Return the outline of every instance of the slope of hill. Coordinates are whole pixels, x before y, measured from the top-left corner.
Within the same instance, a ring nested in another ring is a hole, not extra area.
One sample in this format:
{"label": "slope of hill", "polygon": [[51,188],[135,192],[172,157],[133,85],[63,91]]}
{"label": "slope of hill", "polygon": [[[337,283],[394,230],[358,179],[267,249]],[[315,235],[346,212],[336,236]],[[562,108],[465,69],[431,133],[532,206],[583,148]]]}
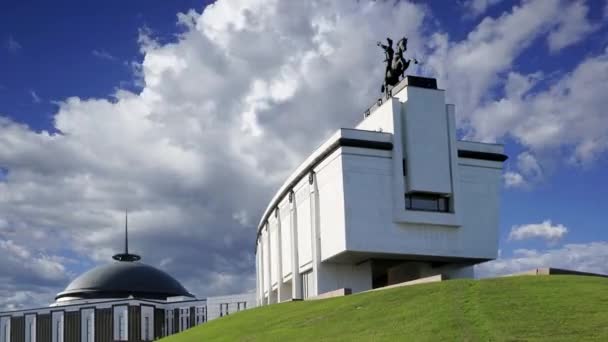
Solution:
{"label": "slope of hill", "polygon": [[608,341],[608,278],[576,276],[521,276],[479,280],[455,280],[438,283],[411,286],[324,300],[285,303],[253,309],[221,318],[164,339],[168,342],[197,341],[295,341],[330,341],[441,341],[582,341],[595,340]]}

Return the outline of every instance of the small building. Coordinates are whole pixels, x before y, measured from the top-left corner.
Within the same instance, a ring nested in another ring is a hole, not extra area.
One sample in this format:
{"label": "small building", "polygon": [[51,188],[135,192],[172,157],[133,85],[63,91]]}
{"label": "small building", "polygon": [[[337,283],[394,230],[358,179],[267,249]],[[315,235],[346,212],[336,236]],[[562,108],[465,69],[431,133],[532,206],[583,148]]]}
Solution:
{"label": "small building", "polygon": [[436,79],[408,76],[364,114],[364,118],[356,127],[340,129],[309,155],[285,181],[268,204],[257,229],[256,246],[257,303],[261,305],[311,297],[347,287],[354,293],[439,274],[446,278],[474,277],[473,265],[497,258],[499,219],[499,195],[503,162],[507,159],[502,145],[456,140],[455,105],[445,104],[445,90],[438,89]]}
{"label": "small building", "polygon": [[198,299],[190,293],[174,278],[165,272],[140,262],[140,256],[128,253],[128,241],[125,235],[125,252],[114,256],[114,262],[91,269],[73,280],[65,289],[56,296],[54,303],[46,307],[0,312],[0,342],[100,342],[123,341],[150,341],[179,332],[222,316],[255,307],[255,294],[251,293]]}

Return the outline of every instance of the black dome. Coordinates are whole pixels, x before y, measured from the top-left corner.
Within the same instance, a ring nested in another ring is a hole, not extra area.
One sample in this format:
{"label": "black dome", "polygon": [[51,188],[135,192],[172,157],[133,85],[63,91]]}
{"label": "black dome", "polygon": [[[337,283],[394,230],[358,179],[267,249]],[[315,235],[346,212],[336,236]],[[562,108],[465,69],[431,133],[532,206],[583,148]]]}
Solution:
{"label": "black dome", "polygon": [[146,299],[165,299],[172,296],[186,296],[193,297],[179,282],[165,272],[148,265],[138,262],[127,262],[121,261],[97,267],[81,275],[71,282],[63,292],[57,294],[56,300],[85,299],[112,298],[125,298],[130,297]]}

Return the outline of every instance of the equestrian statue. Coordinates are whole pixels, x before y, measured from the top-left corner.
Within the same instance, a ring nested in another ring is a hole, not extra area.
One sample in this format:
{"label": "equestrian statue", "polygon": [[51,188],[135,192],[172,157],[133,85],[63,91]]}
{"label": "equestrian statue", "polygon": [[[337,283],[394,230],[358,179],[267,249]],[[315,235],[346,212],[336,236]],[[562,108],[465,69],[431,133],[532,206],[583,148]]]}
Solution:
{"label": "equestrian statue", "polygon": [[405,72],[413,60],[414,64],[418,64],[417,59],[406,59],[402,56],[407,50],[407,38],[403,37],[398,42],[396,46],[397,51],[394,51],[392,45],[393,41],[389,38],[387,38],[387,45],[385,45],[380,42],[376,43],[385,51],[385,58],[384,62],[386,62],[385,76],[384,81],[381,87],[381,92],[388,95],[391,88],[398,84],[403,77]]}

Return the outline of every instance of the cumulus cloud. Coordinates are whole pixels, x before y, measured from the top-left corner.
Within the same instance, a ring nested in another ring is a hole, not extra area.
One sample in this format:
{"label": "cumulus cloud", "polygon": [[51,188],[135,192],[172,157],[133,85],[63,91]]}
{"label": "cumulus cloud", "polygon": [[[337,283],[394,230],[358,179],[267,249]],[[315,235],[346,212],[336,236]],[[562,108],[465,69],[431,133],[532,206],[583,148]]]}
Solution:
{"label": "cumulus cloud", "polygon": [[[383,54],[375,46],[376,40],[408,34],[410,52],[428,55],[422,65],[414,66],[410,73],[436,76],[457,108],[459,127],[467,131],[467,137],[493,141],[507,135],[514,135],[535,159],[540,146],[551,146],[552,131],[544,125],[547,118],[575,123],[568,132],[560,132],[560,143],[580,149],[577,155],[593,157],[600,153],[605,131],[601,117],[602,99],[594,99],[573,86],[572,82],[590,82],[588,72],[601,72],[602,56],[591,57],[551,87],[563,106],[568,100],[585,106],[573,112],[595,111],[592,116],[572,118],[572,111],[555,107],[529,91],[541,75],[521,75],[512,71],[514,60],[536,39],[549,33],[560,15],[560,1],[527,1],[496,18],[485,18],[463,41],[453,41],[443,31],[430,35],[425,23],[433,17],[426,6],[404,2],[221,1],[208,5],[202,13],[192,10],[178,15],[177,21],[183,30],[173,42],[159,43],[150,29],[141,28],[138,42],[143,59],[136,67],[141,92],[119,90],[105,98],[66,98],[59,102],[54,118],[54,133],[32,131],[26,126],[0,116],[0,168],[8,170],[0,182],[0,210],[7,225],[0,229],[0,237],[17,246],[27,246],[30,255],[51,255],[51,266],[58,262],[57,255],[66,250],[79,257],[80,268],[110,261],[110,256],[121,248],[123,211],[130,210],[130,249],[143,255],[143,261],[167,270],[195,294],[204,296],[245,291],[254,288],[254,253],[255,223],[275,190],[306,154],[339,127],[352,127],[378,96],[383,72]],[[33,285],[48,282],[47,294],[60,291],[67,281],[50,282],[40,275],[38,279],[0,282],[0,291],[11,293],[26,283]],[[510,90],[495,106],[487,91],[506,82]],[[524,157],[518,174],[537,169]],[[21,293],[10,305],[21,299],[29,303],[39,297]],[[579,133],[588,126],[594,128],[588,136]],[[10,264],[20,273],[27,273],[23,266]],[[554,118],[554,108],[568,118]],[[502,77],[506,71],[513,74],[509,82]],[[529,111],[524,105],[538,101]],[[497,121],[490,126],[483,118]],[[0,275],[9,266],[0,265]],[[504,103],[514,110],[504,110]]]}
{"label": "cumulus cloud", "polygon": [[[56,255],[34,254],[26,247],[11,240],[4,240],[0,234],[0,271],[0,308],[11,310],[27,307],[29,305],[39,305],[46,302],[54,295],[54,290],[68,281],[73,275],[65,265],[74,261]],[[7,230],[8,224],[0,222],[0,230]]]}
{"label": "cumulus cloud", "polygon": [[608,242],[601,241],[579,244],[567,244],[562,247],[552,249],[542,250],[521,249],[515,251],[512,258],[501,258],[478,265],[475,270],[477,277],[489,277],[510,274],[529,270],[540,267],[549,267],[560,268],[593,273],[608,274],[608,246]]}
{"label": "cumulus cloud", "polygon": [[599,55],[589,57],[581,62],[577,67],[544,90],[531,93],[527,91],[538,82],[538,74],[524,75],[513,72],[509,74],[505,87],[515,89],[499,100],[490,101],[475,110],[471,118],[472,124],[475,128],[474,138],[482,140],[492,140],[500,137],[511,136],[535,153],[544,154],[548,152],[558,152],[563,146],[568,160],[575,164],[589,164],[608,148],[608,122],[606,108],[608,100],[604,94],[608,93],[608,50]]}
{"label": "cumulus cloud", "polygon": [[541,238],[551,243],[555,243],[563,238],[568,232],[568,228],[561,224],[553,225],[551,220],[544,220],[542,223],[513,226],[509,234],[509,240],[516,240],[516,241],[534,238]]}
{"label": "cumulus cloud", "polygon": [[516,163],[516,171],[511,170],[506,172],[503,176],[506,188],[528,188],[543,179],[543,172],[542,168],[534,155],[527,151],[524,151],[517,156]]}
{"label": "cumulus cloud", "polygon": [[93,264],[109,262],[111,255],[121,248],[121,227],[123,209],[129,209],[131,250],[143,255],[143,261],[162,268],[182,281],[191,292],[201,296],[247,291],[254,287],[253,257],[256,221],[275,188],[312,148],[339,127],[351,126],[376,99],[382,75],[382,54],[373,43],[387,35],[410,34],[410,47],[422,49],[419,37],[426,9],[413,4],[249,1],[237,2],[219,1],[205,8],[202,14],[193,11],[177,16],[180,24],[187,27],[174,43],[158,44],[151,30],[141,29],[139,41],[143,57],[140,67],[143,89],[137,93],[120,90],[108,98],[84,99],[72,97],[59,102],[54,118],[55,133],[38,132],[5,118],[0,118],[0,165],[10,171],[0,186],[0,208],[15,228],[10,231],[10,240],[34,250],[69,250]]}

